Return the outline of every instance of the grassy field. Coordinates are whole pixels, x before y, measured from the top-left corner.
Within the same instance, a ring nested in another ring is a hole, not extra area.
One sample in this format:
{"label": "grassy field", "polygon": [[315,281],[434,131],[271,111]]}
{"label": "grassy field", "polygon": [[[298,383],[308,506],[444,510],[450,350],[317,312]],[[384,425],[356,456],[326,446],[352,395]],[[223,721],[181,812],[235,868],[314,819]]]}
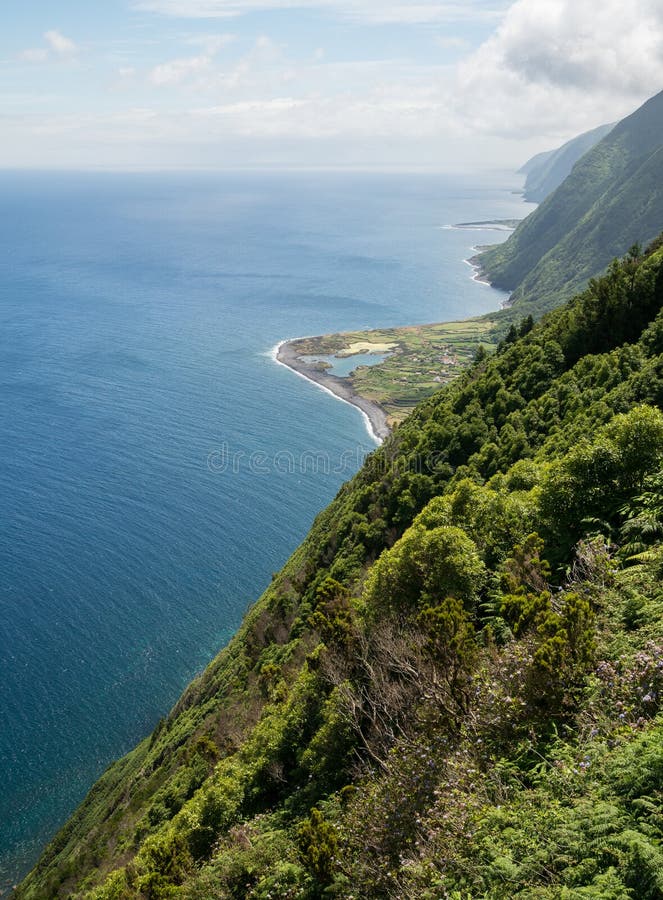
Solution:
{"label": "grassy field", "polygon": [[[471,361],[480,345],[494,346],[494,322],[489,319],[470,319],[464,321],[355,332],[339,333],[293,341],[293,347],[299,355],[336,355],[340,357],[357,356],[357,367],[350,376],[353,387],[358,394],[379,403],[387,413],[392,426],[403,420],[419,401],[429,396],[452,378]],[[384,362],[374,365],[362,365],[362,354],[370,352],[381,353],[387,349],[392,350]]]}

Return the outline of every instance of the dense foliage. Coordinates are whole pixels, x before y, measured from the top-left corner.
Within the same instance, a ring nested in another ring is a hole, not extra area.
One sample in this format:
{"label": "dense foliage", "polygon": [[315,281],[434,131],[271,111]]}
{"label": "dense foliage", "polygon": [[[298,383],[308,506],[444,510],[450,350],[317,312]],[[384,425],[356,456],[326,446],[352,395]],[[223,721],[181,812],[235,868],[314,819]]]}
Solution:
{"label": "dense foliage", "polygon": [[588,279],[603,271],[612,258],[623,255],[636,241],[649,242],[659,233],[663,216],[663,96],[662,92],[619,124],[577,163],[568,177],[535,211],[526,218],[506,242],[482,255],[481,262],[486,274],[496,286],[512,291],[512,304],[523,315],[531,311],[535,316],[560,304],[586,285]]}
{"label": "dense foliage", "polygon": [[107,900],[333,897],[354,898],[656,898],[663,895],[663,591],[663,248],[632,255],[537,325],[526,319],[498,348],[417,409],[317,519],[308,537],[247,617],[238,635],[187,692],[150,738],[107,771],[16,893],[21,900],[67,897]]}
{"label": "dense foliage", "polygon": [[557,149],[539,154],[527,162],[519,171],[527,176],[524,187],[524,196],[527,201],[540,203],[560,185],[571,172],[576,162],[609,133],[614,125],[604,125],[573,138]]}

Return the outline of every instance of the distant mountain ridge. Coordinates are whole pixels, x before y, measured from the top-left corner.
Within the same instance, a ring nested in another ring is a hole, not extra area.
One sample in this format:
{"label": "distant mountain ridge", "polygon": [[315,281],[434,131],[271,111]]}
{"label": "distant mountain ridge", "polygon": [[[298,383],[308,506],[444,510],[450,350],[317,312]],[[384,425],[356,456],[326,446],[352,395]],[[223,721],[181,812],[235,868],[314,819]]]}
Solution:
{"label": "distant mountain ridge", "polygon": [[479,261],[486,276],[495,286],[512,292],[511,305],[534,314],[540,314],[558,305],[581,289],[616,257],[623,256],[636,241],[647,245],[663,228],[663,95],[662,91],[619,123],[576,163],[568,177],[539,207],[524,220],[507,242],[482,254]]}
{"label": "distant mountain ridge", "polygon": [[540,203],[560,185],[571,172],[576,162],[580,159],[613,129],[615,123],[610,123],[588,131],[568,141],[557,149],[538,154],[527,162],[519,171],[527,176],[524,188],[524,197],[527,201]]}

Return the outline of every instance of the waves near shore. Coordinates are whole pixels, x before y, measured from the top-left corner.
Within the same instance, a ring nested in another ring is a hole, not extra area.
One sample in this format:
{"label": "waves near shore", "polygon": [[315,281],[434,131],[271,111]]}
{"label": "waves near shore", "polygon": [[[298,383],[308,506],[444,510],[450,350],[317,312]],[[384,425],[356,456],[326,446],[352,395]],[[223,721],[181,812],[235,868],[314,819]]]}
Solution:
{"label": "waves near shore", "polygon": [[293,345],[297,338],[290,338],[279,343],[273,347],[270,355],[275,362],[288,368],[301,377],[311,382],[338,400],[356,407],[362,414],[369,435],[379,446],[391,433],[385,412],[380,405],[356,393],[349,380],[318,370],[301,359]]}

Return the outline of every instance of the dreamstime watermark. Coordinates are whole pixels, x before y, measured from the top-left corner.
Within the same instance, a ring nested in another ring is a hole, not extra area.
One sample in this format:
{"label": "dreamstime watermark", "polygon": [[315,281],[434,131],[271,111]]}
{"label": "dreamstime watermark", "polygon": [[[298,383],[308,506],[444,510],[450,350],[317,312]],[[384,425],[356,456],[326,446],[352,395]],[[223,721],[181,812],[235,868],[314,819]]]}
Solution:
{"label": "dreamstime watermark", "polygon": [[363,467],[369,469],[372,474],[397,474],[411,473],[428,474],[437,470],[445,463],[440,454],[391,454],[357,445],[346,449],[336,456],[322,450],[305,450],[297,454],[289,450],[284,449],[269,453],[262,450],[247,451],[232,448],[226,441],[207,455],[207,469],[215,475],[229,474],[233,475],[248,474],[258,476],[281,475],[299,475],[350,476]]}
{"label": "dreamstime watermark", "polygon": [[227,442],[223,442],[218,448],[210,452],[207,458],[207,468],[214,474],[230,474],[237,475],[244,473],[261,476],[274,474],[289,475],[342,475],[357,471],[364,462],[370,451],[359,445],[345,450],[335,457],[327,451],[307,450],[297,454],[285,449],[270,453],[260,450],[255,450],[250,453],[243,450],[233,450]]}

